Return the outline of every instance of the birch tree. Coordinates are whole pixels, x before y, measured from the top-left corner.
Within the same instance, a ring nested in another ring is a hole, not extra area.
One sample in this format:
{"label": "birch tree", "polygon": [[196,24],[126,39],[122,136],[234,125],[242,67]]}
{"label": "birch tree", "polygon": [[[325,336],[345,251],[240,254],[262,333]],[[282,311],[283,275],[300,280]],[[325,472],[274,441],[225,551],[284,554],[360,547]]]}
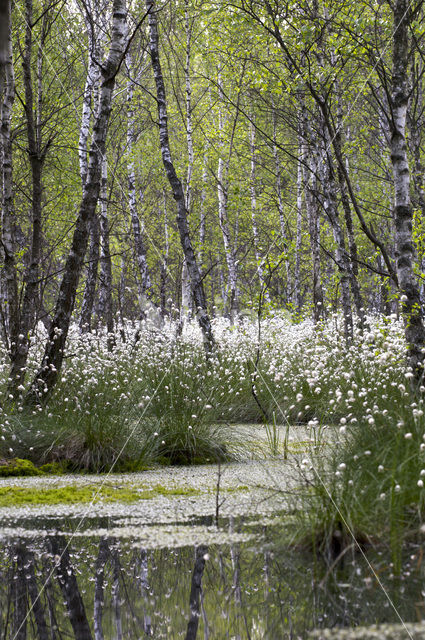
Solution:
{"label": "birch tree", "polygon": [[[192,182],[194,167],[194,153],[193,132],[192,109],[192,93],[191,70],[191,46],[193,26],[193,19],[191,20],[189,14],[189,1],[185,0],[184,15],[186,42],[186,51],[184,68],[185,82],[186,131],[186,137],[188,157],[185,190],[186,209],[190,216],[192,201]],[[187,319],[190,319],[192,306],[190,280],[186,259],[183,262],[181,276],[181,293],[182,297],[181,308],[181,316],[180,321],[183,322]]]}
{"label": "birch tree", "polygon": [[[285,262],[286,280],[286,298],[291,288],[290,271],[289,267],[288,250],[289,245],[284,210],[282,169],[277,144],[277,116],[274,101],[272,99],[273,121],[273,155],[275,168],[277,204],[279,216],[280,231],[283,247],[286,254]],[[294,299],[296,307],[299,311],[300,305],[300,263],[301,241],[301,204],[300,200],[302,189],[302,166],[300,160],[297,165],[297,192],[299,196],[297,194],[297,224],[295,261],[296,261],[294,272]]]}
{"label": "birch tree", "polygon": [[106,538],[101,538],[99,545],[99,550],[95,565],[94,588],[93,626],[94,630],[94,640],[104,640],[102,616],[103,616],[105,580],[105,566],[109,556],[109,545]]}
{"label": "birch tree", "polygon": [[126,64],[128,76],[127,89],[127,151],[128,159],[127,163],[128,185],[128,198],[136,261],[138,269],[138,285],[139,303],[141,312],[143,315],[146,305],[146,299],[150,294],[151,284],[147,261],[147,253],[141,223],[137,209],[135,164],[134,161],[134,146],[136,142],[135,117],[133,100],[134,94],[134,81],[132,77],[133,71],[133,58],[129,51],[126,57]]}
{"label": "birch tree", "polygon": [[[101,11],[106,9],[105,5],[92,4],[91,0],[83,0],[82,5],[82,10],[85,20],[88,43],[88,64],[86,81],[84,90],[78,152],[79,154],[80,173],[83,190],[87,177],[88,163],[88,143],[92,122],[98,106],[100,74],[98,62],[101,58],[101,45],[102,35],[99,28],[98,19]],[[95,300],[96,289],[100,251],[100,234],[99,221],[96,211],[89,222],[90,230],[90,240],[86,279],[80,317],[80,327],[83,332],[90,331]]]}
{"label": "birch tree", "polygon": [[[227,153],[224,144],[225,123],[226,119],[223,113],[224,96],[223,89],[222,73],[221,68],[218,70],[217,81],[219,92],[218,130],[220,145],[217,172],[218,211],[219,223],[222,235],[226,262],[228,274],[228,283],[229,313],[231,322],[233,323],[238,312],[239,308],[237,278],[236,242],[231,233],[228,212],[229,180],[230,164],[233,151],[233,145],[239,109],[237,107],[234,119]],[[239,101],[240,92],[239,90],[238,103]]]}
{"label": "birch tree", "polygon": [[412,225],[413,211],[410,193],[410,171],[406,140],[406,123],[410,92],[408,72],[410,42],[409,29],[412,17],[412,9],[408,0],[395,0],[393,7],[392,91],[390,98],[391,120],[390,119],[391,135],[390,145],[395,197],[393,214],[395,231],[395,245],[396,269],[405,325],[405,334],[408,345],[409,362],[417,380],[422,380],[423,374],[425,332],[422,314],[419,291],[413,272],[414,248],[412,233]]}
{"label": "birch tree", "polygon": [[161,154],[166,176],[169,182],[177,207],[177,223],[181,244],[191,283],[193,300],[196,308],[197,318],[203,334],[205,348],[207,353],[211,352],[214,342],[211,324],[207,309],[206,299],[201,275],[193,248],[189,227],[185,196],[181,182],[178,176],[172,159],[169,140],[167,106],[166,94],[159,54],[159,44],[158,23],[156,5],[154,0],[146,0],[146,6],[149,13],[150,52],[155,83],[159,121],[159,130]]}
{"label": "birch tree", "polygon": [[44,57],[43,48],[49,27],[48,22],[48,11],[43,12],[42,25],[37,54],[37,74],[36,81],[37,95],[34,96],[32,67],[33,47],[33,32],[34,24],[32,0],[25,0],[25,40],[23,56],[23,74],[25,102],[24,106],[29,160],[31,172],[31,236],[28,265],[24,275],[24,287],[19,314],[19,331],[15,345],[11,353],[12,364],[9,376],[11,380],[10,389],[15,396],[24,379],[29,347],[29,335],[34,323],[40,303],[40,268],[42,233],[42,210],[43,182],[42,177],[43,167],[52,139],[42,140],[43,102],[43,63]]}
{"label": "birch tree", "polygon": [[102,159],[101,173],[100,198],[100,263],[99,286],[98,315],[105,323],[108,335],[108,348],[112,349],[114,340],[113,336],[114,324],[112,298],[112,267],[110,251],[110,226],[108,214],[108,193],[107,189],[108,169],[106,155]]}
{"label": "birch tree", "polygon": [[195,548],[195,557],[194,568],[192,574],[189,607],[190,605],[190,615],[185,636],[185,640],[196,640],[201,609],[202,580],[208,552],[208,547],[205,545],[200,545]]}
{"label": "birch tree", "polygon": [[253,238],[254,250],[258,276],[262,289],[264,289],[264,298],[266,302],[270,302],[270,297],[264,275],[264,267],[259,248],[260,241],[258,232],[257,215],[257,201],[256,178],[256,166],[257,162],[256,157],[256,144],[254,120],[254,116],[250,122],[250,145],[251,159],[250,184],[251,206],[252,234]]}
{"label": "birch tree", "polygon": [[126,0],[114,0],[113,6],[111,42],[108,56],[101,69],[101,80],[98,112],[93,126],[93,137],[90,147],[87,175],[69,254],[65,266],[51,326],[42,361],[39,369],[36,374],[26,398],[27,402],[42,401],[52,390],[56,382],[62,365],[66,340],[74,306],[76,293],[86,252],[89,228],[88,224],[96,209],[100,191],[102,159],[105,153],[107,133],[115,79],[124,55],[127,39],[126,16]]}
{"label": "birch tree", "polygon": [[13,171],[11,129],[11,121],[15,92],[15,85],[12,48],[11,23],[11,0],[0,0],[0,89],[1,125],[0,152],[2,189],[1,236],[1,251],[3,260],[2,279],[4,286],[5,299],[2,309],[2,315],[4,319],[5,331],[8,335],[10,355],[12,360],[18,343],[19,329],[19,304],[14,235],[13,176]]}
{"label": "birch tree", "polygon": [[48,540],[51,551],[54,557],[59,559],[55,567],[58,580],[67,609],[68,616],[74,633],[75,640],[92,640],[92,636],[82,596],[79,588],[75,571],[70,558],[68,547],[59,535],[52,535]]}

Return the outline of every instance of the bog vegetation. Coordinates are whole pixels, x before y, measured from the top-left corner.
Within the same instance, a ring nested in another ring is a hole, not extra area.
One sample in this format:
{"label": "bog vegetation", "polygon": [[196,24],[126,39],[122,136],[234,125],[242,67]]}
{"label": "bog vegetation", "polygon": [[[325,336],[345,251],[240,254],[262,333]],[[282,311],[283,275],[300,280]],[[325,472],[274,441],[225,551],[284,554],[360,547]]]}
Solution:
{"label": "bog vegetation", "polygon": [[[234,423],[263,423],[267,446],[256,455],[294,458],[284,441],[295,425],[305,425],[306,437],[302,452],[296,452],[300,486],[306,481],[308,490],[301,490],[303,520],[297,533],[309,544],[323,546],[352,544],[352,533],[363,543],[376,541],[384,535],[399,545],[404,536],[417,534],[422,521],[425,473],[425,425],[423,401],[411,394],[412,371],[406,364],[403,323],[395,317],[367,317],[367,330],[357,330],[347,348],[341,315],[336,314],[318,326],[307,320],[296,325],[286,316],[275,312],[258,324],[248,318],[235,325],[222,318],[212,322],[216,347],[212,357],[206,360],[201,332],[196,322],[186,323],[181,334],[177,322],[158,326],[146,320],[141,326],[123,325],[110,351],[107,331],[82,334],[77,325],[71,327],[61,378],[47,403],[29,408],[24,403],[26,388],[1,413],[1,454],[6,458],[30,460],[15,467],[16,475],[82,470],[95,472],[141,470],[155,464],[215,463],[256,454],[256,443],[242,442],[235,434]],[[42,336],[35,335],[31,346],[28,364],[30,372],[37,367]],[[8,386],[8,362],[4,362],[1,381],[4,394]]]}

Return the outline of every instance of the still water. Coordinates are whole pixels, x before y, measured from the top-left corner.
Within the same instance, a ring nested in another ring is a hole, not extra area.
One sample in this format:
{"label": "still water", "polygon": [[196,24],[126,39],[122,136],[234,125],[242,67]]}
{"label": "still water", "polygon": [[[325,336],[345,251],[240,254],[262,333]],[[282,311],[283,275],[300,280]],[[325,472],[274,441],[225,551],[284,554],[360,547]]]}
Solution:
{"label": "still water", "polygon": [[[368,562],[353,547],[330,572],[328,563],[308,552],[285,547],[282,542],[282,525],[277,517],[265,524],[242,518],[222,518],[218,524],[221,531],[228,530],[232,534],[226,542],[216,543],[212,535],[194,545],[183,546],[184,536],[176,536],[174,544],[144,547],[143,539],[127,531],[126,535],[117,536],[107,533],[117,530],[113,517],[86,519],[84,529],[76,532],[76,519],[40,516],[22,519],[3,531],[0,541],[0,638],[23,640],[58,640],[68,638],[79,640],[166,638],[170,639],[286,639],[307,638],[309,629],[397,621],[396,609],[404,620],[416,621],[425,617],[425,586],[421,547],[412,546],[405,560],[402,577],[395,579],[385,551],[367,551]],[[184,522],[188,533],[195,528],[211,533],[216,525],[212,518]],[[172,540],[174,526],[168,522],[166,530]],[[158,530],[158,539],[164,539],[164,530]],[[383,585],[378,584],[374,571]]]}

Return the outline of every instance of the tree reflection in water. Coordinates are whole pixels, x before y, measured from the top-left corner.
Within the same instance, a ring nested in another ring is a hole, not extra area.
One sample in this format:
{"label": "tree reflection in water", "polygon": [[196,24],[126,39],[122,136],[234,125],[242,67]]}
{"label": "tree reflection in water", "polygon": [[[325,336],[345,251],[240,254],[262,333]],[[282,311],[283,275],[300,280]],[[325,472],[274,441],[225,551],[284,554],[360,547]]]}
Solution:
{"label": "tree reflection in water", "polygon": [[[253,543],[147,550],[130,541],[111,538],[73,538],[68,546],[67,535],[43,535],[34,540],[26,537],[4,539],[0,552],[0,637],[5,640],[60,640],[65,637],[80,640],[140,640],[148,637],[187,640],[236,638],[244,640],[306,637],[307,630],[314,627],[394,621],[395,615],[378,586],[370,580],[361,558],[353,555],[330,575],[307,555],[274,547],[270,541],[260,545]],[[416,621],[421,588],[422,567],[417,565],[415,577],[411,568],[406,567],[406,580],[385,582],[403,619]],[[378,554],[374,561],[380,563],[382,580],[390,575],[390,568]],[[321,580],[327,575],[326,584],[319,585]]]}

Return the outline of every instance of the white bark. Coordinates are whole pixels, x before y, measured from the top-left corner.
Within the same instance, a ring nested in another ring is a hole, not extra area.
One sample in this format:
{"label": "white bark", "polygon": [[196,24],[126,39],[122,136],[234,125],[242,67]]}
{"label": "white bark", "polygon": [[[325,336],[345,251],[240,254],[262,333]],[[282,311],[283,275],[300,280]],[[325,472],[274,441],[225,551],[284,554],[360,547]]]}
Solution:
{"label": "white bark", "polygon": [[233,323],[238,312],[237,269],[235,247],[232,241],[228,216],[228,199],[229,177],[229,170],[233,144],[233,135],[232,137],[229,150],[226,159],[224,159],[224,139],[225,119],[223,115],[221,103],[223,102],[224,96],[222,86],[221,70],[218,71],[218,78],[219,96],[220,100],[218,124],[220,143],[220,154],[218,162],[217,176],[218,204],[219,223],[222,234],[223,242],[228,273],[228,289],[230,320]]}
{"label": "white bark", "polygon": [[406,143],[406,120],[409,96],[408,68],[409,52],[409,26],[411,18],[410,6],[408,0],[395,0],[393,5],[394,19],[391,109],[392,113],[391,126],[391,157],[395,195],[394,212],[396,269],[402,304],[402,310],[405,322],[405,335],[408,346],[409,362],[418,380],[422,380],[423,372],[425,335],[418,287],[416,283],[413,271],[414,247],[412,233],[412,223],[413,213],[410,195],[410,171]]}
{"label": "white bark", "polygon": [[208,144],[206,144],[204,152],[203,162],[202,183],[200,210],[199,242],[199,248],[198,259],[201,269],[204,259],[204,249],[206,233],[206,199],[208,179]]}
{"label": "white bark", "polygon": [[91,8],[91,2],[87,1],[86,10],[91,12],[92,20],[92,24],[86,12],[84,10],[86,27],[88,39],[88,66],[85,87],[83,97],[82,114],[81,119],[78,151],[80,168],[80,174],[83,186],[85,184],[87,173],[87,147],[90,131],[92,111],[95,105],[94,98],[94,91],[100,80],[100,69],[95,59],[100,59],[99,44],[99,34],[93,31],[92,26],[96,27],[96,23],[93,10]]}
{"label": "white bark", "polygon": [[101,538],[99,545],[99,550],[95,565],[95,575],[94,580],[95,582],[93,622],[94,634],[94,640],[104,640],[102,620],[104,601],[104,574],[105,566],[109,552],[109,547],[106,538]]}
{"label": "white bark", "polygon": [[139,279],[139,302],[142,314],[144,313],[146,305],[146,297],[150,293],[151,285],[147,260],[147,254],[140,220],[137,209],[136,194],[136,182],[134,158],[134,145],[136,141],[135,124],[135,118],[133,102],[134,88],[134,83],[131,78],[132,66],[132,61],[131,54],[127,53],[126,59],[129,78],[127,85],[127,149],[128,159],[127,163],[129,207],[137,266]]}
{"label": "white bark", "polygon": [[[277,140],[277,116],[275,107],[272,101],[273,115],[273,154],[275,166],[277,203],[278,209],[281,235],[283,247],[286,254],[285,261],[284,260],[286,275],[286,296],[291,287],[291,278],[288,255],[288,251],[289,245],[286,228],[286,224],[284,212],[283,191],[282,170],[278,151]],[[299,282],[298,285],[294,281],[294,299],[299,300],[295,291],[299,291]],[[294,280],[296,280],[297,259],[300,253],[296,253],[296,263],[294,275]],[[298,228],[298,220],[301,212],[298,209],[297,222],[297,230]],[[299,275],[299,263],[298,265],[298,277]]]}
{"label": "white bark", "polygon": [[331,141],[328,129],[323,122],[323,137],[326,148],[324,152],[323,174],[324,196],[324,209],[331,226],[336,246],[335,253],[335,260],[340,276],[341,302],[344,320],[344,325],[345,337],[347,341],[351,340],[353,335],[353,323],[350,290],[351,268],[349,256],[347,252],[346,247],[343,229],[340,222],[337,201],[337,196],[336,192],[337,188],[335,171],[333,162],[330,154],[331,146]]}
{"label": "white bark", "polygon": [[[99,106],[101,71],[99,66],[103,53],[103,44],[107,30],[106,17],[106,7],[104,2],[88,0],[84,0],[81,10],[84,16],[88,40],[88,67],[83,100],[79,142],[79,151],[80,173],[83,189],[87,175],[87,146],[92,122],[96,118]],[[80,327],[83,333],[91,330],[97,283],[100,252],[100,224],[97,211],[95,211],[89,222],[90,230],[90,240],[89,257],[80,320]]]}
{"label": "white bark", "polygon": [[168,266],[169,250],[169,236],[168,225],[167,210],[166,193],[164,188],[163,195],[163,204],[164,226],[164,254],[161,262],[160,283],[160,295],[161,313],[162,317],[165,317],[167,300],[166,299]]}
{"label": "white bark", "polygon": [[[306,149],[305,162],[303,166],[303,178],[306,208],[309,230],[312,259],[313,318],[314,322],[318,322],[324,313],[323,300],[323,294],[321,282],[320,241],[320,221],[316,196],[317,186],[317,159],[309,141],[309,147]],[[303,118],[303,136],[306,137],[308,132],[308,125],[306,117]]]}
{"label": "white bark", "polygon": [[299,313],[301,310],[301,260],[302,238],[302,226],[303,204],[303,163],[305,159],[305,154],[304,145],[300,135],[299,138],[299,156],[297,164],[297,210],[296,233],[295,260],[293,301],[295,310]]}
{"label": "white bark", "polygon": [[110,240],[108,210],[107,177],[108,176],[106,155],[104,155],[102,160],[101,173],[100,198],[100,236],[101,240],[100,247],[100,263],[99,286],[98,316],[104,320],[109,334],[112,334],[114,328],[112,302],[112,267],[110,251]]}
{"label": "white bark", "polygon": [[253,116],[250,123],[250,139],[251,161],[250,187],[251,197],[251,215],[253,239],[254,249],[258,276],[261,288],[264,293],[264,298],[266,302],[270,302],[270,297],[264,276],[263,263],[259,248],[260,243],[258,231],[257,218],[257,203],[256,180],[256,146],[255,135],[254,116]]}
{"label": "white bark", "polygon": [[123,640],[123,634],[121,614],[120,593],[120,585],[119,583],[121,567],[120,566],[118,550],[113,553],[113,574],[112,595],[112,599],[114,610],[115,628],[116,632],[115,636],[116,640]]}
{"label": "white bark", "polygon": [[[186,111],[186,135],[188,155],[188,161],[185,194],[186,209],[189,215],[191,210],[192,190],[192,181],[194,165],[193,131],[192,114],[192,108],[191,65],[191,50],[192,24],[189,17],[189,0],[185,0],[185,7],[184,11],[185,21],[186,42],[185,77]],[[183,323],[191,317],[191,294],[190,279],[186,259],[183,260],[181,279],[181,298],[180,321]]]}
{"label": "white bark", "polygon": [[180,321],[183,323],[191,318],[191,301],[190,280],[186,260],[183,260],[182,270],[181,275],[181,298]]}
{"label": "white bark", "polygon": [[192,24],[189,17],[189,0],[185,0],[185,8],[184,12],[185,18],[186,46],[185,75],[186,110],[186,131],[188,155],[188,164],[186,180],[186,208],[189,213],[191,209],[191,184],[194,166],[193,128],[192,115],[192,97],[191,74],[191,50],[192,28]]}

